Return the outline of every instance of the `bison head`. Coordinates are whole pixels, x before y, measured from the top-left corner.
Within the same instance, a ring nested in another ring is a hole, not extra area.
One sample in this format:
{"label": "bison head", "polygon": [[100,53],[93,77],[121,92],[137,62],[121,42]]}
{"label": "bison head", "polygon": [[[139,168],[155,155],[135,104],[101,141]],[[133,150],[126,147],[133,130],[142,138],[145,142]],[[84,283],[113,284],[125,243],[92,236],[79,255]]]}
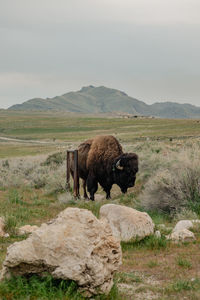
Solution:
{"label": "bison head", "polygon": [[120,187],[122,192],[126,193],[128,188],[134,186],[136,178],[136,174],[138,171],[138,156],[134,153],[124,153],[115,159],[113,166],[114,178],[115,183]]}

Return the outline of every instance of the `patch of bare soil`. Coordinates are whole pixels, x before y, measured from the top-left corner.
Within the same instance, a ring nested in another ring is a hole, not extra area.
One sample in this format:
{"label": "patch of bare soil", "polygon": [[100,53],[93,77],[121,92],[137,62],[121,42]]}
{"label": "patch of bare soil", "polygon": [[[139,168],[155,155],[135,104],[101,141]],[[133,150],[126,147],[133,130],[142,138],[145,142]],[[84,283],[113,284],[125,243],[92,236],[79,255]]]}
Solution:
{"label": "patch of bare soil", "polygon": [[181,244],[177,245],[171,244],[165,249],[161,250],[135,249],[125,251],[123,254],[123,263],[120,269],[121,274],[124,274],[130,276],[137,276],[136,280],[132,280],[130,283],[130,278],[124,276],[118,284],[119,289],[125,299],[147,300],[150,299],[193,299],[197,300],[200,299],[200,286],[196,289],[187,284],[197,279],[200,283],[200,239],[197,237],[197,241],[193,243]]}

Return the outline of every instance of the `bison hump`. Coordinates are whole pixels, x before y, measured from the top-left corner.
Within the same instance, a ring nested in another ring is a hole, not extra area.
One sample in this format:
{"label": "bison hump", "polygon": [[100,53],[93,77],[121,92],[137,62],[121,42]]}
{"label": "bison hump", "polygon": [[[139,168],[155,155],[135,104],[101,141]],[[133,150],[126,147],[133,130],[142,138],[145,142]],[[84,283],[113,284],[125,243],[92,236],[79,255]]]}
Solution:
{"label": "bison hump", "polygon": [[120,156],[123,152],[121,146],[115,137],[111,136],[98,136],[94,138],[92,143],[88,154],[87,165],[88,169],[97,169],[99,165],[104,166],[106,170],[107,169],[111,166],[116,157]]}

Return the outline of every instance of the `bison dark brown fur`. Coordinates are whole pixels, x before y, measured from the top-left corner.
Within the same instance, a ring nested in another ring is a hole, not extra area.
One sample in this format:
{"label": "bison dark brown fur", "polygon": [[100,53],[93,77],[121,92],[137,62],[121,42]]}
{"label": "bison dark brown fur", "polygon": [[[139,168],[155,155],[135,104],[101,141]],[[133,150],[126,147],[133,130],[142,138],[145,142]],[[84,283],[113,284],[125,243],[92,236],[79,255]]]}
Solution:
{"label": "bison dark brown fur", "polygon": [[[94,195],[96,192],[98,187],[98,183],[101,185],[106,193],[106,199],[110,198],[110,191],[113,184],[117,184],[120,188],[123,193],[126,193],[128,188],[134,186],[136,177],[136,173],[138,172],[138,156],[134,153],[123,153],[121,146],[115,137],[111,136],[98,136],[91,140],[88,140],[81,144],[78,149],[78,153],[79,157],[78,162],[78,171],[79,175],[83,180],[83,185],[87,184],[87,189],[90,195],[90,199],[94,201]],[[84,187],[84,197],[87,197],[85,186]]]}

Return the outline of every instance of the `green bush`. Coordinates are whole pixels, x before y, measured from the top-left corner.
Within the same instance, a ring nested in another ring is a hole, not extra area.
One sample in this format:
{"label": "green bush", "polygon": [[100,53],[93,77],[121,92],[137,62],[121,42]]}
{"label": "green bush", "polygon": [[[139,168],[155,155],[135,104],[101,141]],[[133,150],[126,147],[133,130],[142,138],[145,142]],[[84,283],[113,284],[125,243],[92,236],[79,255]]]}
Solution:
{"label": "green bush", "polygon": [[61,165],[65,159],[66,155],[65,157],[65,153],[61,152],[59,152],[48,156],[46,160],[42,163],[40,164],[43,166],[47,166],[51,165],[49,166],[53,165],[53,166],[57,165]]}
{"label": "green bush", "polygon": [[146,184],[145,184],[143,192],[140,198],[141,199],[141,203],[144,209],[156,211],[161,211],[173,214],[177,213],[186,208],[195,212],[200,216],[200,170],[199,149],[190,149],[184,151],[176,157],[175,161],[172,156],[170,166],[164,169],[160,168],[157,173],[153,174]]}

